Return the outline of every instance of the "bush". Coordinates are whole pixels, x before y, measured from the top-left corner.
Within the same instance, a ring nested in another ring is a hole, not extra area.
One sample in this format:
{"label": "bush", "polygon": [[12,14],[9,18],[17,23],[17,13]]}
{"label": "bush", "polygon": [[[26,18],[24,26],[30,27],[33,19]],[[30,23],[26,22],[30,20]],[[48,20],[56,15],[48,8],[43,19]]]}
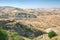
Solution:
{"label": "bush", "polygon": [[0,27],[0,40],[8,40],[8,36],[7,32]]}
{"label": "bush", "polygon": [[17,32],[11,32],[11,34],[12,40],[24,40],[24,38],[16,33]]}
{"label": "bush", "polygon": [[52,31],[48,33],[48,37],[51,38],[55,36],[57,36],[57,34],[53,31]]}

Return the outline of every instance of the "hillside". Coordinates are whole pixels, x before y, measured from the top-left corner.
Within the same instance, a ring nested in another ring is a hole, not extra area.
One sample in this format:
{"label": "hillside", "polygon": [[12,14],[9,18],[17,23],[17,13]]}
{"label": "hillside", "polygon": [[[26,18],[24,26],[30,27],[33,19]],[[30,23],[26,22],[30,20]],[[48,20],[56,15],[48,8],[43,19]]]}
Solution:
{"label": "hillside", "polygon": [[[27,40],[27,39],[38,40],[55,40],[57,37],[57,40],[59,40],[60,38],[60,8],[53,8],[47,9],[43,8],[39,9],[41,8],[33,9],[24,9],[12,7],[6,6],[2,7],[0,7],[0,26],[2,26],[4,30],[7,30],[9,32],[17,32],[18,34],[18,35],[22,36]],[[52,31],[56,32],[58,36],[54,37],[51,39],[48,37],[47,33],[49,32]],[[10,37],[9,36],[9,38],[10,38]]]}

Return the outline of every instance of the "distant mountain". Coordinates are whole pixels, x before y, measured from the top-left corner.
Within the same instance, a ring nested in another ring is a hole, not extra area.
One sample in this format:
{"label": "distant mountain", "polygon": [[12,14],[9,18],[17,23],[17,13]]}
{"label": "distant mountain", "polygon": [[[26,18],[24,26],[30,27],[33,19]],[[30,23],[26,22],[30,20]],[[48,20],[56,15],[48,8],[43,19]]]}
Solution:
{"label": "distant mountain", "polygon": [[[23,9],[19,8],[12,7],[6,6],[2,7],[0,7],[0,18],[12,18],[10,17],[15,18],[16,18],[21,19],[21,17],[25,19],[29,18],[27,19],[32,18],[37,17],[33,14],[30,14]],[[20,14],[21,14],[21,15],[20,16]],[[20,18],[19,18],[19,17],[20,17]]]}
{"label": "distant mountain", "polygon": [[27,19],[36,18],[39,16],[44,15],[60,15],[60,9],[59,8],[55,8],[47,9],[43,8],[39,9],[41,8],[33,9],[23,9],[14,7],[6,6],[0,6],[0,18],[4,18],[11,19],[9,18],[16,19],[25,19],[23,20]]}

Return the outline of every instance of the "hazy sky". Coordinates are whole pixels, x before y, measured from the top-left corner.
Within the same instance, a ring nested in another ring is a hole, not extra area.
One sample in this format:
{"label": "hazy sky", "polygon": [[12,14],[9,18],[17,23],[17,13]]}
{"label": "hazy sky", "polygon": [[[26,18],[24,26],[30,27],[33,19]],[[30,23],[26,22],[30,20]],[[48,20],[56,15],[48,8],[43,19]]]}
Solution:
{"label": "hazy sky", "polygon": [[0,6],[10,6],[22,8],[60,8],[60,0],[0,0]]}

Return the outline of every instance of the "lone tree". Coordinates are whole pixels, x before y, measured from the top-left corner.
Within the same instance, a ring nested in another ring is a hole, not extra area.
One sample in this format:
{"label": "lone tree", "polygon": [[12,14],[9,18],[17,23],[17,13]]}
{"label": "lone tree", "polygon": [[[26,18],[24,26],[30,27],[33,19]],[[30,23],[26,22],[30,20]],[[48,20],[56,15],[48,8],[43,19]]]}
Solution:
{"label": "lone tree", "polygon": [[8,40],[8,36],[7,32],[0,27],[0,40]]}
{"label": "lone tree", "polygon": [[48,37],[51,38],[55,36],[57,36],[57,34],[53,31],[52,31],[48,33]]}

